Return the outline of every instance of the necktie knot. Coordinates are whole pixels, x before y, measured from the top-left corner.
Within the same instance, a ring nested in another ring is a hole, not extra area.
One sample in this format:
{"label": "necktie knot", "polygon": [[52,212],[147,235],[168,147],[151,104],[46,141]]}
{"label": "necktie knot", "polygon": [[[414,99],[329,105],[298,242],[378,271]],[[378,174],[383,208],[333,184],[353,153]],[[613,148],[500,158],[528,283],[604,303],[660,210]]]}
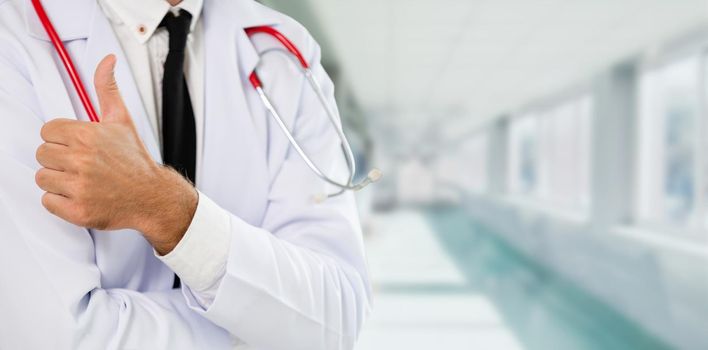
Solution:
{"label": "necktie knot", "polygon": [[192,18],[191,14],[184,10],[180,10],[178,16],[176,16],[170,11],[166,14],[159,26],[166,28],[169,34],[169,51],[184,51],[186,46],[187,38],[190,31],[190,26]]}

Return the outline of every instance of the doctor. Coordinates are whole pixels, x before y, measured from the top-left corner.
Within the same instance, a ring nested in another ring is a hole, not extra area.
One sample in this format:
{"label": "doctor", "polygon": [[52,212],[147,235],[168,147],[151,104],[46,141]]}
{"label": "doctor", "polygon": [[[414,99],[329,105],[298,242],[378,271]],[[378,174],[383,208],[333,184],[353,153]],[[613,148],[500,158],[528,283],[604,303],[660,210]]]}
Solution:
{"label": "doctor", "polygon": [[259,56],[259,52],[279,45],[268,37],[247,38],[243,28],[266,25],[279,29],[304,52],[329,99],[333,101],[333,85],[319,63],[319,48],[303,27],[285,16],[249,0],[44,0],[45,8],[86,82],[93,78],[92,100],[100,106],[101,124],[91,123],[28,0],[0,0],[0,225],[0,349],[351,349],[369,309],[370,291],[359,224],[351,193],[316,204],[312,195],[333,191],[309,170],[271,120],[246,78],[256,67],[267,91],[305,150],[323,168],[346,176],[338,139],[313,91],[308,88],[297,68],[280,55]]}

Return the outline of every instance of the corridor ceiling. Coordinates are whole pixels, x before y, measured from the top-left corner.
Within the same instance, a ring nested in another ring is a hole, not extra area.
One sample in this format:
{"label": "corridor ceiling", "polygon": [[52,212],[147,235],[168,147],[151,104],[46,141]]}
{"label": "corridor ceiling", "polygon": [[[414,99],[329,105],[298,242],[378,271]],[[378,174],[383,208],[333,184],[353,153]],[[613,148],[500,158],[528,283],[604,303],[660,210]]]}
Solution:
{"label": "corridor ceiling", "polygon": [[391,127],[425,126],[440,120],[451,119],[473,124],[511,111],[540,97],[561,92],[583,82],[606,67],[708,25],[708,0],[432,0],[301,0],[307,2],[326,41],[328,51],[335,55],[346,79],[364,109],[380,123],[392,123]]}

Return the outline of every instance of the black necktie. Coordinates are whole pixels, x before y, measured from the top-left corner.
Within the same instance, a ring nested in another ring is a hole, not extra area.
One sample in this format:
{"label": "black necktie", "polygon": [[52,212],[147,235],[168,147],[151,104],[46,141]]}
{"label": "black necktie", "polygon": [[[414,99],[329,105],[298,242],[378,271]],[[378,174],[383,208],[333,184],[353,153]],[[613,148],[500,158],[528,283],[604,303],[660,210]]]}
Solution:
{"label": "black necktie", "polygon": [[[162,21],[159,27],[165,27],[169,34],[169,51],[164,66],[164,70],[162,90],[162,124],[163,158],[164,164],[171,166],[181,173],[191,181],[195,183],[196,159],[196,131],[195,120],[190,97],[184,74],[185,49],[191,21],[191,15],[184,10],[180,10],[179,16],[175,16],[169,11]],[[181,285],[179,277],[175,275],[173,287],[177,289]]]}
{"label": "black necktie", "polygon": [[169,34],[169,51],[164,66],[162,93],[162,119],[163,159],[165,164],[173,167],[193,182],[195,181],[196,155],[196,133],[195,120],[190,97],[184,74],[185,49],[191,21],[191,14],[181,9],[180,14],[176,17],[169,11],[159,26],[166,28]]}

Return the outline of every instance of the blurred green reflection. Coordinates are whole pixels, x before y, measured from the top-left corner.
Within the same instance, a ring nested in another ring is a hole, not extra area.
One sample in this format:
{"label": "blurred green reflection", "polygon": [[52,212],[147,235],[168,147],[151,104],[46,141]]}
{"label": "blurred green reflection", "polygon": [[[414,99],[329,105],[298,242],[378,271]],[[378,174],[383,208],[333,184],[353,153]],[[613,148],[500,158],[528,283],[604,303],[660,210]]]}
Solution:
{"label": "blurred green reflection", "polygon": [[511,330],[524,348],[544,350],[553,349],[671,349],[666,345],[647,333],[617,312],[567,281],[552,273],[520,254],[490,231],[466,216],[463,210],[458,208],[436,208],[425,211],[425,215],[434,230],[437,238],[466,279],[467,285],[463,287],[438,285],[382,286],[383,291],[405,293],[454,293],[467,292],[483,295],[493,303],[505,323]]}

